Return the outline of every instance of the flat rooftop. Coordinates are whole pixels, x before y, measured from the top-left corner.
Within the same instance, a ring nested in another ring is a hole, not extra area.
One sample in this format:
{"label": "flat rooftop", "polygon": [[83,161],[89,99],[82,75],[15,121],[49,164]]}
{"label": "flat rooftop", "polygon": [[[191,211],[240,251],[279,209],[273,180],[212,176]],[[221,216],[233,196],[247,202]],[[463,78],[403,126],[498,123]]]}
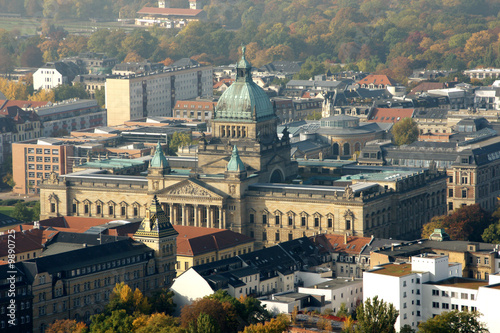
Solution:
{"label": "flat rooftop", "polygon": [[451,278],[431,283],[434,285],[438,285],[458,288],[469,289],[478,290],[479,287],[487,286],[488,285],[488,281],[477,280],[473,279],[469,279],[465,278],[455,277],[456,278]]}
{"label": "flat rooftop", "polygon": [[401,264],[390,264],[378,266],[372,270],[368,271],[371,273],[386,275],[398,277],[404,276],[408,275],[412,273],[412,265],[409,263],[403,263]]}
{"label": "flat rooftop", "polygon": [[333,279],[307,287],[309,289],[329,289],[334,290],[345,286],[358,284],[363,282],[361,281],[363,280],[359,279],[355,280],[342,278],[335,278],[337,279]]}

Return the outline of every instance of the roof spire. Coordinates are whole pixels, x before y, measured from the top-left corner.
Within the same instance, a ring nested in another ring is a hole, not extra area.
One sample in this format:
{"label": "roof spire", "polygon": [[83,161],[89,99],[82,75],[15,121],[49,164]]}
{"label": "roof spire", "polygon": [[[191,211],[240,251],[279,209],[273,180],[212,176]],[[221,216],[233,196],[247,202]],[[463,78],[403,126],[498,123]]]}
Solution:
{"label": "roof spire", "polygon": [[238,150],[236,145],[234,145],[232,152],[231,158],[227,166],[227,171],[238,172],[245,171],[245,166],[241,159],[239,155]]}
{"label": "roof spire", "polygon": [[167,160],[164,154],[161,146],[160,141],[158,141],[154,156],[153,157],[150,165],[151,167],[160,168],[165,168],[169,167],[168,161]]}

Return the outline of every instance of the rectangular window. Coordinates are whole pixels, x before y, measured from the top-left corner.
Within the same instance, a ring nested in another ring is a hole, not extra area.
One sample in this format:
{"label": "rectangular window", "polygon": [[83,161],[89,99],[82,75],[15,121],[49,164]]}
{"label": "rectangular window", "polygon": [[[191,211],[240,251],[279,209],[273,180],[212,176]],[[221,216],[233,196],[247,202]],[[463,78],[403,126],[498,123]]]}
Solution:
{"label": "rectangular window", "polygon": [[50,209],[51,213],[54,213],[55,211],[55,203],[51,203],[50,205]]}
{"label": "rectangular window", "polygon": [[97,214],[101,214],[101,205],[97,205],[96,208],[96,212]]}
{"label": "rectangular window", "polygon": [[301,226],[306,226],[306,218],[307,217],[303,216],[301,218]]}
{"label": "rectangular window", "polygon": [[435,308],[439,308],[439,302],[432,302],[432,307]]}
{"label": "rectangular window", "polygon": [[468,294],[466,293],[461,293],[461,299],[468,299]]}
{"label": "rectangular window", "polygon": [[453,196],[453,189],[449,189],[449,193],[448,194],[449,198],[452,198]]}
{"label": "rectangular window", "polygon": [[72,212],[75,213],[77,212],[77,205],[78,204],[74,203],[72,205]]}
{"label": "rectangular window", "polygon": [[462,198],[467,198],[467,190],[465,189],[463,190],[462,191]]}
{"label": "rectangular window", "polygon": [[89,206],[90,205],[86,204],[84,206],[84,213],[87,214],[89,213]]}
{"label": "rectangular window", "polygon": [[280,216],[279,215],[275,215],[275,224],[278,225],[280,224]]}
{"label": "rectangular window", "polygon": [[253,225],[254,221],[254,214],[250,214],[249,219],[250,217],[250,223],[252,223]]}
{"label": "rectangular window", "polygon": [[108,211],[109,215],[113,215],[113,210],[114,212],[113,206],[109,205],[111,206],[108,206]]}
{"label": "rectangular window", "polygon": [[328,218],[327,222],[328,224],[328,228],[332,228],[333,226],[333,220],[332,218]]}
{"label": "rectangular window", "polygon": [[293,216],[289,215],[291,216],[288,216],[288,225],[293,225]]}
{"label": "rectangular window", "polygon": [[267,215],[265,214],[263,215],[262,216],[262,222],[263,224],[267,224]]}
{"label": "rectangular window", "polygon": [[275,240],[278,241],[280,240],[280,233],[278,232],[276,232],[275,236]]}
{"label": "rectangular window", "polygon": [[319,221],[319,217],[315,217],[314,221],[315,227],[319,227],[320,222]]}
{"label": "rectangular window", "polygon": [[138,216],[138,207],[136,206],[137,207],[133,207],[133,214],[134,216]]}
{"label": "rectangular window", "polygon": [[123,206],[121,208],[121,215],[124,216],[126,215],[126,208],[127,207]]}
{"label": "rectangular window", "polygon": [[432,296],[439,296],[439,290],[437,290],[433,289],[432,292]]}
{"label": "rectangular window", "polygon": [[263,241],[267,240],[267,233],[264,231],[262,234],[262,239]]}
{"label": "rectangular window", "polygon": [[449,309],[449,304],[447,303],[442,303],[441,306],[442,309]]}

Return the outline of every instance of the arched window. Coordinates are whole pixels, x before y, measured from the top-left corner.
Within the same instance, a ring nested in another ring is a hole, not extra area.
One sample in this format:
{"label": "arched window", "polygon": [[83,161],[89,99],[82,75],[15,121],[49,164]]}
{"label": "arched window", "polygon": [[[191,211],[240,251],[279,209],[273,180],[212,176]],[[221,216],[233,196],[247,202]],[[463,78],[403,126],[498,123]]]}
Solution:
{"label": "arched window", "polygon": [[333,155],[339,155],[339,145],[338,143],[334,143],[333,146]]}
{"label": "arched window", "polygon": [[349,143],[345,143],[343,146],[343,155],[348,155],[352,154],[350,152],[350,145]]}

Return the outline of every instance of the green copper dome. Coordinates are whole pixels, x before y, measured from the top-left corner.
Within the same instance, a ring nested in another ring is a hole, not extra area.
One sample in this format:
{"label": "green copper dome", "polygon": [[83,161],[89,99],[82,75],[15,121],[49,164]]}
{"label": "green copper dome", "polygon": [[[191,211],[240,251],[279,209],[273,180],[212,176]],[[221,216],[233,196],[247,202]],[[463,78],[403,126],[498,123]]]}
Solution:
{"label": "green copper dome", "polygon": [[164,154],[163,153],[160,142],[158,141],[154,156],[151,161],[150,167],[160,168],[165,168],[169,166],[168,162]]}
{"label": "green copper dome", "polygon": [[239,156],[238,150],[235,144],[234,146],[230,160],[228,163],[227,167],[227,171],[238,172],[246,170],[244,164]]}
{"label": "green copper dome", "polygon": [[242,46],[242,57],[237,65],[237,77],[235,81],[222,95],[219,100],[215,110],[215,120],[243,121],[256,121],[270,118],[275,116],[274,110],[269,98],[263,89],[253,82],[251,75],[251,64],[245,58],[245,48]]}

